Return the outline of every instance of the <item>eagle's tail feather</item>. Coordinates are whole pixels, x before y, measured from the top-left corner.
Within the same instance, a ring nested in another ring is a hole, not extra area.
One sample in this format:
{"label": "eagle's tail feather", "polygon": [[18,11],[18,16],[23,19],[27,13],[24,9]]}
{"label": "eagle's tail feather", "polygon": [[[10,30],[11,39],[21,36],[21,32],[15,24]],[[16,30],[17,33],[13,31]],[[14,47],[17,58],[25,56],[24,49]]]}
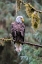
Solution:
{"label": "eagle's tail feather", "polygon": [[16,51],[19,52],[22,50],[22,44],[16,43],[15,42]]}

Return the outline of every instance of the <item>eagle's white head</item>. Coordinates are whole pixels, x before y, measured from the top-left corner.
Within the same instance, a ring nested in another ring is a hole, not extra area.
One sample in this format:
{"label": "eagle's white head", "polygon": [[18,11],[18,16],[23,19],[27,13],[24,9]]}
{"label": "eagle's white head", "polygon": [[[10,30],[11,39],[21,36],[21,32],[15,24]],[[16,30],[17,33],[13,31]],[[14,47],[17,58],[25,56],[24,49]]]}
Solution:
{"label": "eagle's white head", "polygon": [[24,21],[24,20],[23,16],[17,16],[16,18],[16,22],[19,23],[25,22]]}

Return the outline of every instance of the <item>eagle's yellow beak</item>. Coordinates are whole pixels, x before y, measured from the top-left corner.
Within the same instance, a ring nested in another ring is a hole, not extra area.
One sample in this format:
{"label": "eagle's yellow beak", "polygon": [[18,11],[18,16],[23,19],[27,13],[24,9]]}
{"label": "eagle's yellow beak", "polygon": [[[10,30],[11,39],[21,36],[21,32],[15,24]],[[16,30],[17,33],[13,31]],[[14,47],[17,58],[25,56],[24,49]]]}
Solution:
{"label": "eagle's yellow beak", "polygon": [[24,22],[24,18],[21,18],[21,21]]}

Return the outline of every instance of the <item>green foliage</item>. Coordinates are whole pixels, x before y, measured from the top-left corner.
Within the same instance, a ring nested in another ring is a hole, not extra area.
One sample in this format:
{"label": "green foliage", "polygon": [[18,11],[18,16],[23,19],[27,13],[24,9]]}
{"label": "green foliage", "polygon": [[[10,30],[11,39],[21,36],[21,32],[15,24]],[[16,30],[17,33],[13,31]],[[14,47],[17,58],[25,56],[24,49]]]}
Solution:
{"label": "green foliage", "polygon": [[27,56],[21,56],[21,60],[23,60],[19,63],[22,64],[29,64],[29,60]]}
{"label": "green foliage", "polygon": [[[29,62],[27,64],[39,64],[39,63],[42,64],[42,48],[35,49],[35,48],[27,45],[23,45],[23,50],[20,52],[20,54],[22,56],[22,58],[24,57],[24,59],[22,59],[21,64],[24,64],[24,63],[22,63],[22,62],[26,62],[26,60]],[[23,61],[25,59],[25,61]],[[26,57],[27,57],[27,58]],[[26,59],[25,58],[26,58]],[[28,60],[27,59],[28,59]],[[25,64],[26,64],[26,63]]]}
{"label": "green foliage", "polygon": [[0,38],[3,38],[8,36],[8,34],[6,30],[2,29],[0,29]]}
{"label": "green foliage", "polygon": [[42,31],[38,32],[37,32],[33,35],[34,39],[35,39],[40,43],[38,44],[42,44]]}
{"label": "green foliage", "polygon": [[0,2],[0,8],[3,8],[4,4],[3,2]]}
{"label": "green foliage", "polygon": [[[10,44],[5,44],[5,47],[2,54],[2,62],[0,59],[0,64],[38,64],[42,64],[42,48],[33,47],[25,44],[25,46],[24,44],[21,52],[17,54],[17,53],[13,48],[12,50]],[[14,13],[15,13],[14,9],[15,11],[15,6],[14,2],[16,2],[16,0],[0,0],[0,23],[5,17],[6,23],[6,28],[9,28],[7,30],[3,29],[0,29],[0,38],[4,38],[2,37],[6,38],[10,35],[8,33],[10,33],[10,26],[13,21],[14,23],[14,21],[16,17]],[[23,5],[22,6],[23,8],[19,11],[18,11],[17,15],[22,15],[23,16],[25,21],[24,22],[26,26],[25,37],[25,41],[36,44],[42,44],[42,30],[41,32],[39,31],[38,31],[34,33],[31,27],[31,22],[30,21],[31,19],[27,17],[26,13],[25,13]],[[35,8],[42,10],[42,6],[40,5],[39,4],[36,0],[33,0],[33,4]],[[31,1],[31,0],[26,1],[28,0],[23,0],[26,2]],[[1,59],[1,54],[0,57]],[[40,16],[42,17],[42,15]],[[35,6],[35,4],[36,4],[36,5]],[[42,21],[41,20],[41,22],[42,22]],[[42,29],[42,28],[41,27],[41,29]],[[7,32],[7,31],[8,31],[9,32]],[[5,41],[5,43],[6,43],[6,42]],[[9,43],[9,42],[8,41],[8,43]],[[12,47],[13,47],[13,46],[12,45]],[[8,59],[7,60],[7,58],[8,58]],[[21,60],[21,61],[20,62],[20,60]],[[8,63],[6,63],[6,62],[7,62]],[[41,19],[42,19],[42,18],[41,18]]]}

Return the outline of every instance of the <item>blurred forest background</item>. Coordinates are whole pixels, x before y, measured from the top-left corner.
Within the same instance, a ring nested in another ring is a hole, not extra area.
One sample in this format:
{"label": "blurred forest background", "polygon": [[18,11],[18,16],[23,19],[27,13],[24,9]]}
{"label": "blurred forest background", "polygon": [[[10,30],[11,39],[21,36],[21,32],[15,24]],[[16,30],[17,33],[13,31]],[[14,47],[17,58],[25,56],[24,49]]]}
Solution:
{"label": "blurred forest background", "polygon": [[[7,48],[7,44],[5,45],[5,41],[4,43],[1,39],[0,42],[0,46],[5,46],[6,47],[6,50],[4,47],[4,51],[1,53],[0,54],[0,64],[42,64],[42,48],[38,47],[30,46],[26,44],[23,45],[23,50],[17,54],[17,53],[14,49],[14,51],[9,47],[10,45],[9,43]],[[10,32],[11,24],[11,23],[15,21],[16,17],[16,0],[0,0],[0,38],[6,38],[10,35],[11,31]],[[21,8],[17,13],[17,15],[22,15],[23,16],[25,21],[24,22],[26,27],[25,30],[25,41],[35,44],[39,44],[42,45],[42,14],[38,14],[40,15],[41,23],[39,24],[41,24],[38,30],[37,30],[35,33],[31,27],[32,26],[31,23],[31,18],[28,17],[25,11],[25,8],[22,4]],[[22,0],[25,2],[31,3],[37,10],[42,10],[42,0]],[[6,59],[7,57],[8,56],[9,56],[8,59]],[[4,58],[5,56],[6,58]],[[8,54],[9,55],[7,55],[7,54]],[[15,56],[15,54],[16,54],[16,55]],[[4,59],[4,60],[3,61],[3,59]],[[9,61],[9,59],[10,59],[10,60]]]}

